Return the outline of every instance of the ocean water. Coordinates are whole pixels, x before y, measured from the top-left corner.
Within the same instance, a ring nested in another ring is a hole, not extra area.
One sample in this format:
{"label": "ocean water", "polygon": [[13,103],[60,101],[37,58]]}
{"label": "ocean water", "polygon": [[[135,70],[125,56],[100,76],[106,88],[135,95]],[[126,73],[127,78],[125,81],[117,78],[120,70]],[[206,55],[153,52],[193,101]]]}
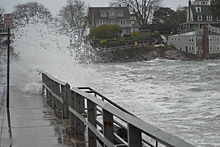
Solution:
{"label": "ocean water", "polygon": [[19,56],[19,59],[13,61],[11,68],[11,85],[27,92],[40,92],[41,88],[41,78],[38,71],[42,70],[63,81],[70,83],[72,87],[85,86],[90,86],[139,117],[149,123],[183,139],[197,146],[205,147],[220,146],[220,60],[194,61],[177,61],[157,59],[152,61],[130,63],[104,64],[87,64],[83,65],[78,63],[70,54],[68,50],[69,41],[68,37],[56,33],[56,29],[43,24],[30,25],[20,29],[15,33],[14,47],[16,52]]}
{"label": "ocean water", "polygon": [[91,65],[98,73],[102,73],[97,77],[91,78],[90,86],[96,89],[103,94],[147,122],[156,126],[193,144],[197,146],[220,146],[220,64],[220,60],[200,61],[201,62],[185,61],[155,60],[153,61],[132,63],[110,64]]}

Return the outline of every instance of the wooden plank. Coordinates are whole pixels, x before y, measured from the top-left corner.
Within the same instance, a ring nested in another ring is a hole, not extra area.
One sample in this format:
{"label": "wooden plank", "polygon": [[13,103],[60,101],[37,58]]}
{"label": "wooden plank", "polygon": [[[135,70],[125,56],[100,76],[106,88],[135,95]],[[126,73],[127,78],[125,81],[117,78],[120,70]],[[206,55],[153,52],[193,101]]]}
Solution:
{"label": "wooden plank", "polygon": [[[76,94],[75,97],[75,110],[82,115],[83,114],[85,113],[85,106],[84,97],[83,97],[80,95]],[[85,127],[84,124],[80,119],[76,118],[76,135],[84,136],[85,131]]]}
{"label": "wooden plank", "polygon": [[[88,122],[90,122],[95,128],[97,127],[96,124],[96,115],[97,117],[96,112],[97,114],[96,106],[92,101],[88,100],[87,101],[87,106]],[[90,128],[88,128],[88,143],[89,147],[95,147],[97,146],[97,142],[95,134],[94,134]]]}
{"label": "wooden plank", "polygon": [[63,117],[64,119],[68,119],[69,117],[68,105],[70,104],[71,97],[70,86],[71,85],[67,84],[66,85],[61,87],[62,91],[63,103]]}
{"label": "wooden plank", "polygon": [[114,132],[113,119],[113,115],[104,109],[103,110],[103,122],[104,130],[103,128],[104,132],[104,136],[110,140],[112,142],[114,142]]}
{"label": "wooden plank", "polygon": [[141,130],[134,126],[130,124],[128,124],[128,147],[141,147],[142,145],[142,141]]}

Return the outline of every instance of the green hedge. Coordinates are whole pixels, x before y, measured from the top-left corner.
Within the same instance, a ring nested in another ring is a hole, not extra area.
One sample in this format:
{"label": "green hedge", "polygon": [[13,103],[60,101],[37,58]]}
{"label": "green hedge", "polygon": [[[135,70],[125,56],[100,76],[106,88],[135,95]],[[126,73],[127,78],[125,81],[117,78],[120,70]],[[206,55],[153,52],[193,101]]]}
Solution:
{"label": "green hedge", "polygon": [[96,39],[91,40],[91,45],[94,47],[115,47],[119,46],[130,45],[135,44],[136,41],[138,44],[145,43],[149,43],[151,44],[156,41],[159,42],[163,41],[161,39],[161,38],[155,35],[153,35],[149,37],[141,37],[133,38],[135,37],[124,38],[124,37],[117,39],[108,39],[104,40]]}

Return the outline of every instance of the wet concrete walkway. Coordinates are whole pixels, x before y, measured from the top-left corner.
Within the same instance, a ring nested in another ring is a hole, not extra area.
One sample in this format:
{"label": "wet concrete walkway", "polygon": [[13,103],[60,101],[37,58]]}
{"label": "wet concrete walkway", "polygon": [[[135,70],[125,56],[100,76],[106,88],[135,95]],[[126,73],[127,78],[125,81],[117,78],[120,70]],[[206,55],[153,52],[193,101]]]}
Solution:
{"label": "wet concrete walkway", "polygon": [[43,97],[40,95],[24,92],[12,87],[11,89],[10,104],[10,117],[8,112],[6,108],[1,115],[0,120],[0,147],[69,147],[73,146],[71,142],[69,137],[65,134],[65,128],[62,122],[62,120],[58,120],[53,114],[52,109],[48,107]]}

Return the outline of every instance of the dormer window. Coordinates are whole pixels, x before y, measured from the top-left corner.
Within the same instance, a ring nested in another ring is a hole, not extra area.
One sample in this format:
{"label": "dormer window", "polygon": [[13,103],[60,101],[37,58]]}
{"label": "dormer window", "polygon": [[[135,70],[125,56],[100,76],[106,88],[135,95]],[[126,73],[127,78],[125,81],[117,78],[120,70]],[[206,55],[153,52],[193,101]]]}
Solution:
{"label": "dormer window", "polygon": [[196,8],[196,12],[201,12],[201,7],[196,7],[195,10]]}
{"label": "dormer window", "polygon": [[207,5],[207,2],[205,1],[200,2],[201,5]]}

